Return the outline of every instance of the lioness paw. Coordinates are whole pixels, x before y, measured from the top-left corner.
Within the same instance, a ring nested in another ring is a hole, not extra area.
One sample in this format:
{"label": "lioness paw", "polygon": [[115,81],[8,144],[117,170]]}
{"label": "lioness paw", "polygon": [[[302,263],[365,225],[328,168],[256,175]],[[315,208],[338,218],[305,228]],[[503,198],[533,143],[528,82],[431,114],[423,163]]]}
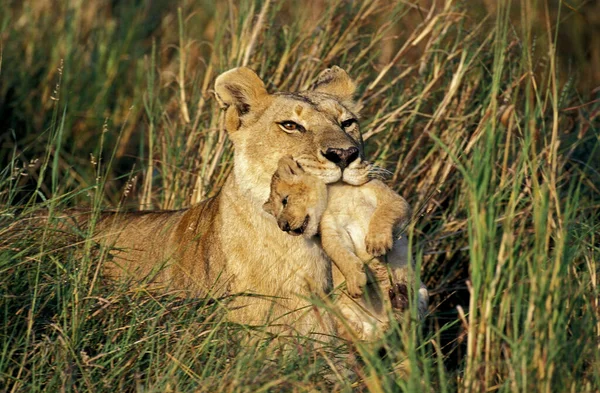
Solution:
{"label": "lioness paw", "polygon": [[393,238],[392,233],[379,233],[370,231],[365,238],[365,246],[367,252],[375,257],[378,257],[386,254],[392,248],[393,244]]}
{"label": "lioness paw", "polygon": [[358,272],[354,272],[350,277],[346,277],[346,287],[347,291],[351,297],[356,298],[360,298],[363,294],[363,288],[367,283],[367,277],[365,272],[362,271]]}

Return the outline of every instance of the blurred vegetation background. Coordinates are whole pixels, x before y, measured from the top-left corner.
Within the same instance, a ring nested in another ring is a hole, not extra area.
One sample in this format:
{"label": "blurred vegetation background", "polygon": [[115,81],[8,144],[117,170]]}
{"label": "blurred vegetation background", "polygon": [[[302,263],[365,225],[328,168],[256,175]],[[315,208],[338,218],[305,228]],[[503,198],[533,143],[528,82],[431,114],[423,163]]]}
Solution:
{"label": "blurred vegetation background", "polygon": [[[0,248],[0,285],[4,315],[0,384],[25,391],[67,386],[103,390],[116,384],[132,391],[140,384],[156,391],[218,388],[219,374],[230,391],[270,386],[285,391],[330,388],[384,391],[432,389],[471,391],[497,390],[596,391],[600,387],[598,258],[600,225],[600,163],[598,119],[600,115],[600,2],[583,0],[371,1],[231,1],[0,0],[0,151],[2,224],[15,219],[15,209],[35,206],[170,209],[188,206],[216,193],[231,169],[232,152],[211,92],[217,74],[243,64],[256,70],[271,91],[307,89],[321,70],[337,63],[357,79],[362,110],[361,124],[369,158],[393,172],[389,183],[415,207],[414,248],[422,275],[432,294],[431,314],[419,335],[425,345],[389,343],[408,351],[413,369],[406,384],[395,370],[362,352],[369,366],[357,383],[338,381],[333,385],[317,380],[306,381],[297,369],[315,366],[306,355],[282,360],[287,376],[281,370],[250,363],[254,353],[200,339],[211,329],[193,318],[215,312],[205,304],[196,316],[176,307],[181,321],[140,331],[134,326],[164,313],[164,307],[124,292],[98,293],[112,304],[137,310],[132,314],[115,306],[110,317],[94,309],[88,277],[72,281],[79,261],[22,239],[19,247]],[[179,340],[176,359],[141,355],[154,351],[173,353],[172,340]],[[203,335],[179,337],[192,320]],[[82,290],[89,302],[71,301]],[[49,379],[34,379],[35,371],[47,373]],[[84,333],[85,328],[109,332],[97,335]],[[66,346],[42,337],[61,337]],[[213,364],[215,356],[232,362]],[[102,368],[115,370],[100,377]],[[78,369],[65,374],[60,367]]]}

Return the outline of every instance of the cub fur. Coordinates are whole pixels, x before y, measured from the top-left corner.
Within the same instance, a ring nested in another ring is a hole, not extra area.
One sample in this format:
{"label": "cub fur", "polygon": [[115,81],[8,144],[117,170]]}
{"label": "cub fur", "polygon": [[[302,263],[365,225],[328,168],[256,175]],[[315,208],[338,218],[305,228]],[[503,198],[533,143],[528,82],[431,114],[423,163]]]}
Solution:
{"label": "cub fur", "polygon": [[[372,278],[379,286],[388,310],[395,309],[400,312],[408,306],[407,285],[410,286],[408,271],[409,256],[405,238],[394,241],[393,231],[410,218],[410,207],[406,200],[394,192],[381,181],[368,179],[370,166],[365,162],[351,164],[347,170],[357,179],[363,179],[366,183],[358,187],[341,183],[327,185],[318,178],[308,173],[291,157],[285,157],[280,160],[278,168],[272,178],[270,195],[263,208],[275,217],[281,230],[295,236],[302,235],[309,240],[320,231],[322,247],[346,279],[346,290],[352,298],[362,298],[368,281],[366,272],[370,269]],[[428,292],[421,282],[417,295],[419,316],[424,316],[428,305]]]}

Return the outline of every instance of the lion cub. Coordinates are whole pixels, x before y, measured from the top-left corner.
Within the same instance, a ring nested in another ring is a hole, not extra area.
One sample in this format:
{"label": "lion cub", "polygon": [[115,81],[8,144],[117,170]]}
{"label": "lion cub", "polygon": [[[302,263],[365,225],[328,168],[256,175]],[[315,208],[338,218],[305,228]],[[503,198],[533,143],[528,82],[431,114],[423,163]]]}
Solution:
{"label": "lion cub", "polygon": [[[341,183],[331,184],[327,186],[317,177],[305,172],[301,166],[290,157],[284,157],[279,162],[278,168],[272,179],[270,197],[263,206],[264,210],[275,217],[280,228],[292,235],[302,235],[309,238],[315,235],[320,229],[322,246],[324,250],[345,277],[347,290],[351,296],[357,298],[363,296],[363,289],[368,282],[364,264],[387,264],[390,268],[395,286],[389,285],[388,293],[393,307],[397,309],[407,307],[407,294],[406,288],[409,256],[405,238],[394,241],[393,232],[401,223],[410,217],[410,207],[406,200],[394,192],[381,181],[374,179],[368,180],[369,170],[367,164],[361,163],[355,168],[346,168],[344,178],[351,177],[348,182],[364,185],[356,186]],[[424,315],[428,302],[428,296],[425,288],[422,284],[418,294],[419,300],[419,314]],[[385,262],[375,259],[383,255],[387,257]],[[379,281],[389,281],[389,277],[379,277]],[[401,295],[404,299],[398,299]]]}

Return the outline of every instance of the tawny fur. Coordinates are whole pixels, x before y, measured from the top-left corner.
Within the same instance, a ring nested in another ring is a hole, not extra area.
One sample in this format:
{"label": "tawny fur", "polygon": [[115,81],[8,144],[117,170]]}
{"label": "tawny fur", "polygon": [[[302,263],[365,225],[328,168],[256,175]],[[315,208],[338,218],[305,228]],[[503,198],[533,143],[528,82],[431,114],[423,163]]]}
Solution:
{"label": "tawny fur", "polygon": [[[285,155],[291,155],[307,169],[326,183],[338,182],[342,177],[349,182],[358,181],[322,155],[330,148],[347,149],[356,146],[362,158],[362,141],[357,123],[345,129],[340,124],[348,119],[356,119],[357,106],[352,100],[355,84],[341,68],[334,67],[322,73],[311,90],[294,93],[268,93],[261,79],[251,69],[240,67],[221,74],[215,81],[215,95],[224,112],[224,125],[234,146],[234,169],[217,196],[185,210],[170,212],[103,215],[97,226],[97,236],[106,244],[114,246],[114,262],[108,271],[115,277],[151,278],[154,284],[194,295],[210,294],[216,296],[228,293],[253,293],[267,297],[241,297],[236,300],[229,315],[229,320],[252,324],[274,323],[294,329],[302,334],[317,333],[335,334],[335,326],[330,315],[315,311],[310,299],[330,292],[332,286],[341,284],[343,277],[333,269],[318,240],[290,236],[279,230],[276,220],[261,208],[269,195],[271,179],[279,160]],[[283,130],[281,122],[292,121],[302,126],[303,132]]]}
{"label": "tawny fur", "polygon": [[[236,297],[228,316],[229,320],[250,324],[274,323],[274,329],[290,329],[302,334],[337,334],[335,317],[312,306],[314,297],[320,297],[327,303],[332,288],[341,286],[345,276],[330,261],[317,238],[293,237],[281,231],[275,219],[261,208],[269,195],[272,177],[282,157],[290,155],[308,172],[328,185],[339,181],[359,185],[369,180],[351,168],[361,165],[363,155],[361,135],[356,121],[344,128],[341,124],[357,117],[358,107],[352,99],[356,85],[341,68],[333,67],[323,72],[311,90],[293,93],[268,93],[260,78],[250,69],[242,67],[222,73],[215,82],[215,95],[224,112],[224,126],[234,146],[234,168],[217,196],[185,210],[129,213],[102,213],[95,227],[95,237],[101,244],[112,247],[113,259],[105,264],[106,272],[112,277],[147,281],[153,287],[180,291],[182,295],[196,296],[252,293],[263,297]],[[336,301],[336,308],[353,319],[351,324],[359,337],[373,337],[373,317],[382,326],[387,326],[387,315],[371,299],[368,306],[343,296]],[[328,148],[344,149],[359,148],[360,156],[348,167],[343,170],[324,156]],[[285,130],[281,123],[286,121],[292,121],[302,126],[302,132]],[[89,220],[89,213],[74,219],[78,225]],[[374,270],[376,276],[383,277],[384,273]]]}

